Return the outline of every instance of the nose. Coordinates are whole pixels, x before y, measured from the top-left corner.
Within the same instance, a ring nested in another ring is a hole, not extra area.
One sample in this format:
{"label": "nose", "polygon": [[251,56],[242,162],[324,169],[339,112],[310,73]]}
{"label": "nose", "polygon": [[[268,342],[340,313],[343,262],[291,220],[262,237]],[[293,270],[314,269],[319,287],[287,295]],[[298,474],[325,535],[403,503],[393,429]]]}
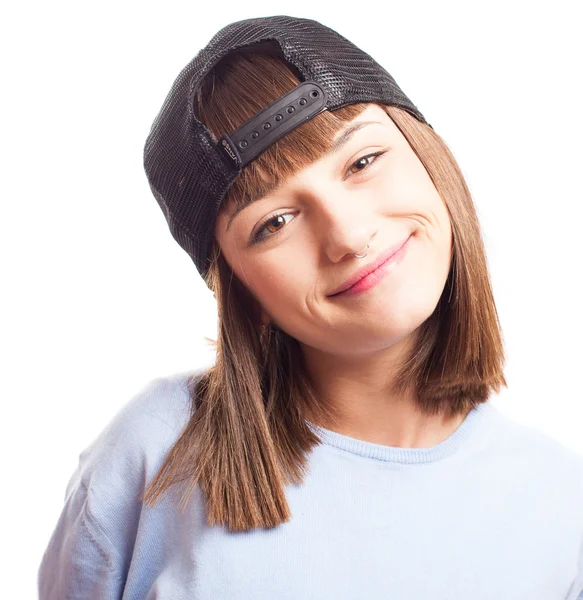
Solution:
{"label": "nose", "polygon": [[331,262],[339,262],[347,255],[362,254],[366,252],[366,248],[375,233],[375,223],[372,203],[360,194],[344,190],[336,191],[331,200],[323,201],[318,203],[316,223],[317,229],[316,239],[320,242],[322,249]]}

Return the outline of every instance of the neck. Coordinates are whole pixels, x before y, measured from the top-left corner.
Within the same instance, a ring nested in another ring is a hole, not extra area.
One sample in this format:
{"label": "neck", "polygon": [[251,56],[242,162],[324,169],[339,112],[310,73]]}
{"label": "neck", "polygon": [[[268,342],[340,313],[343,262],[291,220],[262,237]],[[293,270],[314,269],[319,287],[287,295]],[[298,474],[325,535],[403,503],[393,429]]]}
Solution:
{"label": "neck", "polygon": [[424,414],[419,411],[415,389],[411,388],[404,395],[397,397],[389,392],[398,361],[403,359],[412,342],[409,338],[382,351],[357,357],[331,355],[309,347],[303,347],[305,362],[312,385],[330,412],[330,416],[314,424],[357,439],[387,446],[406,448],[426,448],[435,446],[445,440],[461,425],[468,412],[451,417]]}

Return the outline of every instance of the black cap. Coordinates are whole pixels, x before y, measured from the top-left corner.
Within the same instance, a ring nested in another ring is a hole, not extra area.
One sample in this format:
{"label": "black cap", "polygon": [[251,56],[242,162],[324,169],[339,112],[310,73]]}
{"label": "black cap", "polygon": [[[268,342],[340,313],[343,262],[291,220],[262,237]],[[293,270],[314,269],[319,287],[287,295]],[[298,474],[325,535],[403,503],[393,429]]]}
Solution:
{"label": "black cap", "polygon": [[[353,103],[372,102],[402,107],[420,121],[430,126],[416,107],[401,90],[391,75],[370,56],[338,33],[314,20],[281,15],[242,20],[230,24],[218,31],[179,74],[154,121],[144,147],[144,166],[151,189],[168,222],[172,235],[193,260],[200,274],[204,277],[210,265],[209,256],[218,209],[229,187],[244,167],[277,140],[324,110],[334,110]],[[218,142],[211,133],[194,115],[194,97],[206,74],[226,55],[236,49],[267,40],[277,41],[285,59],[304,77],[300,84],[254,116],[235,131],[223,136]]]}

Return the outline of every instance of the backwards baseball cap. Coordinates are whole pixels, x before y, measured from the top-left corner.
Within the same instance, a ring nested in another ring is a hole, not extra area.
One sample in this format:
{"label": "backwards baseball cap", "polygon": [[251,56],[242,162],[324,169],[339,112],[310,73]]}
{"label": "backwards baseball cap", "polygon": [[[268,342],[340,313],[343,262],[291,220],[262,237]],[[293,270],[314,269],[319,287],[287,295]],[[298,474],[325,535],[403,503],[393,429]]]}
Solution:
{"label": "backwards baseball cap", "polygon": [[[398,86],[392,76],[369,55],[332,29],[314,20],[281,15],[242,20],[230,24],[219,30],[179,74],[153,123],[144,147],[144,166],[151,189],[167,220],[172,235],[191,258],[202,277],[206,276],[210,263],[210,254],[216,219],[221,203],[230,186],[244,167],[275,142],[308,120],[325,110],[331,111],[350,104],[372,102],[401,107],[420,121],[432,127]],[[263,109],[236,129],[217,140],[194,113],[195,95],[205,77],[223,57],[235,50],[269,40],[275,41],[286,59],[304,79],[300,84]]]}

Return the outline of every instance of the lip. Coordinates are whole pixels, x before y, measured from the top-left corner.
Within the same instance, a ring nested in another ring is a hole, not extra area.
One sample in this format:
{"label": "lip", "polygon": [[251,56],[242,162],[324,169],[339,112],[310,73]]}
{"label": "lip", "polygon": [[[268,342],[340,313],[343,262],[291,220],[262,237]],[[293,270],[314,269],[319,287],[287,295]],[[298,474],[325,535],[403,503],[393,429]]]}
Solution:
{"label": "lip", "polygon": [[[383,266],[388,266],[396,261],[398,252],[400,257],[404,252],[399,252],[407,243],[412,236],[411,233],[407,238],[392,246],[380,254],[374,261],[358,270],[341,285],[327,296],[330,297],[337,295],[343,292],[347,292],[353,288],[365,278],[373,273]],[[367,289],[375,284],[371,281],[371,285],[361,286],[357,287]],[[353,289],[355,293],[362,290]]]}

